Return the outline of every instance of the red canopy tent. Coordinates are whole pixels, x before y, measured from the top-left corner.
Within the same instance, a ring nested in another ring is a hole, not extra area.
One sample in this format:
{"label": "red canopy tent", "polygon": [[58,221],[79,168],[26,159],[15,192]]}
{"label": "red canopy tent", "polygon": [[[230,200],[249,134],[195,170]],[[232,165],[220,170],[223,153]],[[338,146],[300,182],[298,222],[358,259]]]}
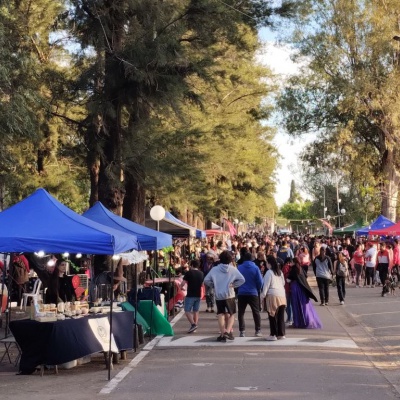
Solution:
{"label": "red canopy tent", "polygon": [[399,236],[400,234],[400,222],[385,228],[373,230],[372,229],[369,233],[369,235],[391,236]]}

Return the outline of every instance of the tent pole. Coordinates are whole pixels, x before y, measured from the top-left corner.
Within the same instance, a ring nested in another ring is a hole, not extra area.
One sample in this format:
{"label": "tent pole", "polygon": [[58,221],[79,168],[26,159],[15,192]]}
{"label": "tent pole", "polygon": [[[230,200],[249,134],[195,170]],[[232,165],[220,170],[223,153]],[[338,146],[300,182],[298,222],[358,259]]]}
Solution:
{"label": "tent pole", "polygon": [[138,340],[137,318],[137,296],[138,284],[137,279],[138,281],[137,270],[137,265],[135,262],[134,267],[134,272],[135,276],[134,285],[135,301],[134,316],[134,335],[135,333],[134,342],[134,352],[136,353],[137,350],[136,343]]}
{"label": "tent pole", "polygon": [[[9,325],[11,317],[11,311],[10,307],[11,303],[11,287],[12,283],[11,279],[8,279],[7,286],[7,298],[5,310],[6,321],[5,322],[5,338],[9,336]],[[2,310],[3,295],[4,293],[5,281],[7,273],[6,274],[7,268],[7,257],[8,253],[3,253],[5,256],[4,260],[3,273],[2,291],[1,296],[1,308]],[[10,261],[11,259],[11,252],[10,254]]]}
{"label": "tent pole", "polygon": [[113,300],[114,294],[113,290],[114,282],[114,262],[112,259],[111,266],[111,281],[110,302],[110,332],[109,343],[108,364],[108,380],[111,380],[111,376],[112,356],[111,348],[112,346],[112,329],[113,323],[112,325],[113,319]]}

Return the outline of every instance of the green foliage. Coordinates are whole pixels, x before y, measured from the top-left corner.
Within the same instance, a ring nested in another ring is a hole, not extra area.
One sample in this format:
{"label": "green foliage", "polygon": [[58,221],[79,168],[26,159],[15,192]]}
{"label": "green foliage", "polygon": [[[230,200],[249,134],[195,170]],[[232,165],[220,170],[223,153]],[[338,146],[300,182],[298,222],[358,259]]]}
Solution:
{"label": "green foliage", "polygon": [[256,27],[275,23],[278,17],[291,17],[297,8],[293,2],[284,2],[278,8],[273,1],[220,2],[212,0],[175,0],[167,2],[135,1],[130,0],[95,2],[52,0],[19,0],[0,5],[0,139],[0,191],[4,206],[13,204],[41,185],[65,204],[80,213],[86,208],[88,199],[109,198],[108,206],[120,206],[127,191],[136,184],[144,193],[127,193],[139,203],[138,214],[143,214],[144,201],[161,200],[165,207],[191,211],[214,219],[223,214],[249,221],[271,215],[275,209],[273,173],[276,167],[277,152],[271,143],[275,132],[262,121],[270,116],[272,106],[264,99],[275,90],[271,73],[256,63],[255,55],[259,46]]}
{"label": "green foliage", "polygon": [[301,201],[301,197],[299,193],[296,190],[295,182],[293,179],[291,182],[290,195],[289,199],[289,203],[294,203],[297,201]]}
{"label": "green foliage", "polygon": [[[359,212],[362,188],[367,183],[373,192],[372,198],[381,197],[381,211],[391,218],[395,218],[395,208],[400,180],[398,146],[400,142],[400,119],[397,105],[400,99],[399,60],[399,45],[391,40],[397,22],[396,17],[399,4],[395,1],[381,2],[350,2],[343,0],[329,1],[313,1],[308,15],[304,14],[299,22],[308,24],[314,28],[306,30],[299,24],[292,38],[298,51],[296,59],[305,63],[302,73],[290,80],[278,103],[283,113],[283,120],[289,134],[300,136],[309,131],[318,136],[315,142],[307,148],[303,160],[313,168],[326,172],[335,169],[342,177],[341,198],[347,193],[348,201],[346,208]],[[383,182],[382,190],[373,190],[376,182]]]}
{"label": "green foliage", "polygon": [[279,212],[279,216],[285,218],[290,221],[291,220],[308,220],[314,218],[311,209],[312,205],[312,201],[306,201],[304,202],[286,203],[280,208]]}

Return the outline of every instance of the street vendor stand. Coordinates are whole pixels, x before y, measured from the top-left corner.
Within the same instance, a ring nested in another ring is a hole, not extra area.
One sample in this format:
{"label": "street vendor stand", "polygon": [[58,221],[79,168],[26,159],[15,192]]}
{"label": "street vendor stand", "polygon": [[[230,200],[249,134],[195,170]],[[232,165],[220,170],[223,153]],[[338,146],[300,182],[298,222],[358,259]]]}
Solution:
{"label": "street vendor stand", "polygon": [[[27,252],[31,253],[41,251],[48,253],[79,253],[111,255],[138,248],[137,237],[132,234],[127,234],[92,221],[76,213],[58,201],[43,189],[37,189],[34,193],[25,199],[0,213],[0,252],[6,253],[17,252]],[[113,326],[113,302],[111,298],[109,320],[110,332],[114,331]],[[41,330],[47,328],[41,322],[27,321],[28,326],[42,326]],[[110,333],[109,344],[109,378],[110,380],[111,357],[111,349],[112,339]],[[27,358],[21,345],[22,359]],[[78,330],[75,335],[81,340]],[[13,328],[17,324],[10,323]],[[8,300],[6,308],[10,306]],[[2,290],[4,293],[4,282]]]}
{"label": "street vendor stand", "polygon": [[[89,322],[94,320],[107,319],[103,322],[103,326],[109,327],[110,315],[101,315],[86,316],[75,319],[68,319],[51,322],[40,322],[28,319],[10,321],[10,328],[21,350],[20,374],[31,374],[38,365],[59,365],[97,353],[107,351],[108,337],[104,337],[104,341],[101,340],[101,335],[96,335]],[[118,312],[114,310],[112,332],[118,351],[129,350],[133,348],[133,337],[132,333],[133,319],[133,313],[128,311]]]}

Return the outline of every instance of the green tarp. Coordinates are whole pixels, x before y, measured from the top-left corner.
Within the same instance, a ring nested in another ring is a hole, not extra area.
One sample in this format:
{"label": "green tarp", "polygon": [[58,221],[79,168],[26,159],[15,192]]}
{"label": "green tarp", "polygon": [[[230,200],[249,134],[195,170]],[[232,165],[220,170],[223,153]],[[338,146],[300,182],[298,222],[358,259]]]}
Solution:
{"label": "green tarp", "polygon": [[[144,334],[149,334],[150,330],[150,326],[139,312],[137,312],[136,317],[137,324],[142,325]],[[130,311],[135,312],[135,307],[128,302],[124,302],[120,304],[121,308],[125,311]]]}
{"label": "green tarp", "polygon": [[348,234],[352,234],[356,231],[360,229],[363,225],[361,223],[357,222],[356,223],[340,228],[334,230],[333,233],[335,235]]}
{"label": "green tarp", "polygon": [[174,332],[169,322],[166,317],[162,314],[158,308],[153,302],[152,300],[140,300],[138,310],[142,316],[151,327],[151,333],[158,335],[174,336]]}

